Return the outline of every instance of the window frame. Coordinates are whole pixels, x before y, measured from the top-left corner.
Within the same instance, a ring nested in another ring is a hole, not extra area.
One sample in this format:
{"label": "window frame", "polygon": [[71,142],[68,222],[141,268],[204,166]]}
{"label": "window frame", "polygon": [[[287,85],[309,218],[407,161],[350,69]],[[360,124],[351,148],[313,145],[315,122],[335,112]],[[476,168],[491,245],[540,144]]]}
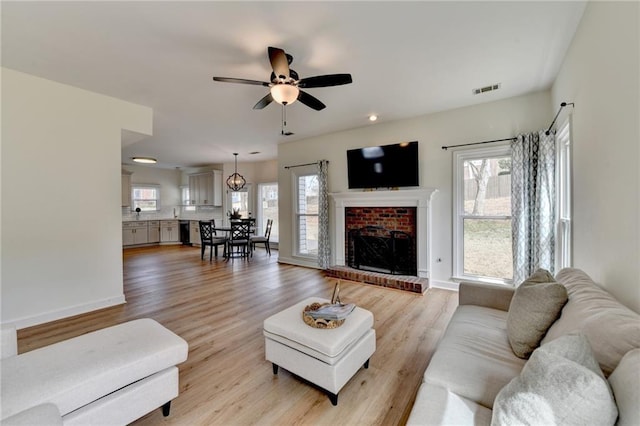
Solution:
{"label": "window frame", "polygon": [[571,116],[568,116],[556,133],[556,236],[555,259],[555,270],[558,271],[563,268],[572,266],[572,123]]}
{"label": "window frame", "polygon": [[[241,210],[244,218],[255,217],[254,213],[254,202],[253,183],[246,183],[242,189],[238,191],[232,191],[229,189],[227,189],[227,213],[230,213],[233,209],[233,193],[242,193],[246,194],[247,209],[246,212],[243,210]],[[230,219],[227,215],[226,220]]]}
{"label": "window frame", "polygon": [[[257,221],[256,226],[257,226],[259,235],[262,235],[266,227],[266,218],[264,217],[263,200],[263,188],[269,186],[267,187],[276,186],[276,195],[277,193],[276,201],[278,201],[279,193],[279,189],[278,182],[265,182],[258,184],[257,195],[257,209],[256,207],[257,217],[256,215]],[[273,221],[272,231],[270,239],[270,243],[279,243],[279,235],[278,228],[279,218],[275,217],[277,218],[272,218],[274,222]]]}
{"label": "window frame", "polygon": [[[511,157],[511,148],[509,144],[500,144],[489,147],[471,148],[458,150],[453,153],[453,212],[452,219],[453,223],[452,272],[452,279],[456,281],[476,281],[496,284],[513,285],[513,279],[505,279],[466,274],[464,271],[464,218],[471,216],[464,213],[464,162],[472,160],[479,160],[487,158],[505,157],[506,156]],[[484,216],[472,216],[473,218],[494,219],[512,219],[512,215],[508,216],[482,215]]]}
{"label": "window frame", "polygon": [[307,216],[319,217],[319,213],[315,214],[303,213],[305,214],[299,213],[299,178],[309,176],[316,176],[319,180],[319,174],[316,166],[310,166],[297,167],[291,174],[292,178],[292,186],[293,194],[292,198],[293,202],[292,209],[292,234],[293,238],[292,245],[293,249],[292,256],[295,258],[299,258],[311,261],[317,260],[318,256],[313,254],[303,253],[300,252],[301,216],[309,217]]}
{"label": "window frame", "polygon": [[[149,201],[153,200],[156,204],[156,208],[153,210],[149,210],[141,209],[142,212],[159,212],[161,209],[161,186],[158,184],[151,184],[131,183],[131,210],[135,211],[137,201]],[[156,191],[157,197],[152,199],[152,198],[147,199],[143,198],[135,198],[135,189],[153,189]]]}

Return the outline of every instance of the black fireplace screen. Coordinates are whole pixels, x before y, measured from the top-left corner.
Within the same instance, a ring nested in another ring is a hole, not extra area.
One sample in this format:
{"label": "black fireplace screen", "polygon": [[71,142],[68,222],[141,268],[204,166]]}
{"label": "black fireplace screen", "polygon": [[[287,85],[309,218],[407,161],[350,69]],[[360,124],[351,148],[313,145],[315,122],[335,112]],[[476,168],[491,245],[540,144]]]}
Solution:
{"label": "black fireplace screen", "polygon": [[348,231],[348,265],[352,268],[376,272],[404,275],[417,275],[415,248],[415,241],[410,234],[402,231],[388,230],[382,227],[372,226],[367,226],[362,228],[355,229]]}

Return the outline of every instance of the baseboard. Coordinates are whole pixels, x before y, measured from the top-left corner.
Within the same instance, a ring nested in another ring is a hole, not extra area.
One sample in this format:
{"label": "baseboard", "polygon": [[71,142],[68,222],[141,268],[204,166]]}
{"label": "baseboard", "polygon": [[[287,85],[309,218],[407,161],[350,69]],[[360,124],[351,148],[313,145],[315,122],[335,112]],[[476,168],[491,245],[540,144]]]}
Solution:
{"label": "baseboard", "polygon": [[17,329],[21,329],[73,316],[78,315],[97,310],[126,303],[124,294],[120,295],[120,296],[108,298],[70,307],[63,309],[27,317],[25,317],[8,321],[2,324],[13,324]]}
{"label": "baseboard", "polygon": [[302,259],[284,257],[280,255],[279,254],[278,263],[280,263],[289,264],[299,266],[317,269],[320,269],[315,260],[310,261],[306,261]]}
{"label": "baseboard", "polygon": [[444,281],[430,279],[429,282],[429,287],[432,288],[437,288],[449,290],[458,291],[459,289],[459,283],[456,282]]}

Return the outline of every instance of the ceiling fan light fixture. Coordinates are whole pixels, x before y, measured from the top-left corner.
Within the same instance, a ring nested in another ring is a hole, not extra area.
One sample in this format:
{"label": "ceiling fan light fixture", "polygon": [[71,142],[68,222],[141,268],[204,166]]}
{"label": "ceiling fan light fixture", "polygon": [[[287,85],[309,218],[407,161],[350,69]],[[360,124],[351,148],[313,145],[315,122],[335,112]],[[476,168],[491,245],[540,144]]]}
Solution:
{"label": "ceiling fan light fixture", "polygon": [[297,100],[299,93],[298,87],[291,84],[285,83],[281,83],[275,84],[269,89],[274,100],[278,103],[284,105],[289,105],[293,103]]}
{"label": "ceiling fan light fixture", "polygon": [[226,183],[228,187],[231,191],[235,192],[239,191],[243,189],[246,183],[246,181],[243,176],[237,173],[237,159],[238,153],[234,153],[235,159],[235,164],[234,173],[227,178]]}
{"label": "ceiling fan light fixture", "polygon": [[158,161],[154,158],[148,157],[132,157],[131,160],[137,163],[148,164],[156,164],[157,162]]}

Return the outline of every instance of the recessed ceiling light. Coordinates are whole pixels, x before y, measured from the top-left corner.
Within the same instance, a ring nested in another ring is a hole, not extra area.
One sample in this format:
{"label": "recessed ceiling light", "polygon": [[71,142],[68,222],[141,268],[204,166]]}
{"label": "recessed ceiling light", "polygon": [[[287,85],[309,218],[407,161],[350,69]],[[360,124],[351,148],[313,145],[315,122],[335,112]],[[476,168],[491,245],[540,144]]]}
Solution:
{"label": "recessed ceiling light", "polygon": [[132,159],[134,162],[146,164],[153,164],[157,163],[157,160],[155,158],[147,157],[132,157]]}
{"label": "recessed ceiling light", "polygon": [[377,120],[378,118],[378,116],[374,114],[370,114],[368,118],[370,122],[371,120],[372,122]]}

